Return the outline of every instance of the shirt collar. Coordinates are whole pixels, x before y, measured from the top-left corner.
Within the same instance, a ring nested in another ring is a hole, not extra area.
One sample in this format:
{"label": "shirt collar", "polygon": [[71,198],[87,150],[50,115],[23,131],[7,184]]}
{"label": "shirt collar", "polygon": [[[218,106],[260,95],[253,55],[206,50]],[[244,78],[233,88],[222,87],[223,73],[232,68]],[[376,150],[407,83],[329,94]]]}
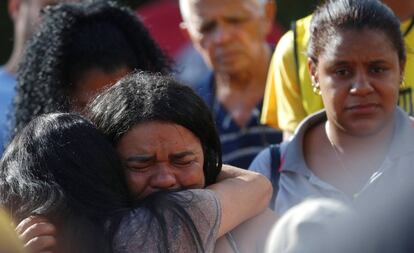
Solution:
{"label": "shirt collar", "polygon": [[322,110],[310,115],[303,120],[299,125],[294,134],[292,138],[289,142],[284,151],[282,151],[282,171],[289,171],[304,174],[310,178],[311,174],[312,174],[305,161],[303,151],[303,142],[304,136],[308,129],[317,124],[326,121],[326,115],[325,110]]}
{"label": "shirt collar", "polygon": [[[282,170],[303,174],[306,176],[310,176],[311,172],[305,161],[303,151],[303,142],[304,136],[308,129],[317,124],[326,121],[327,119],[325,110],[322,110],[310,115],[302,121],[296,130],[294,135],[287,145],[282,154]],[[389,150],[387,154],[388,158],[392,160],[397,158],[414,152],[414,118],[409,117],[407,113],[402,110],[401,108],[397,107],[394,114],[395,120],[395,127]]]}
{"label": "shirt collar", "polygon": [[400,108],[398,107],[395,113],[395,127],[392,140],[390,146],[390,148],[387,155],[389,159],[393,160],[397,158],[414,152],[414,119],[408,116],[408,114]]}

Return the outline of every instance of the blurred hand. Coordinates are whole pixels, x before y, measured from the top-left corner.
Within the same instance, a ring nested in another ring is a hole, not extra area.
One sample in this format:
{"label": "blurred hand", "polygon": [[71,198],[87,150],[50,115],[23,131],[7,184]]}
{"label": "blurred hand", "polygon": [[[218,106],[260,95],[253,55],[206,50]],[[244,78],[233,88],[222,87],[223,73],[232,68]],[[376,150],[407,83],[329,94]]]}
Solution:
{"label": "blurred hand", "polygon": [[48,220],[42,217],[38,216],[32,216],[23,220],[17,225],[16,230],[20,240],[23,242],[25,250],[29,253],[52,253],[53,249],[56,245],[56,229],[54,225],[48,222]]}

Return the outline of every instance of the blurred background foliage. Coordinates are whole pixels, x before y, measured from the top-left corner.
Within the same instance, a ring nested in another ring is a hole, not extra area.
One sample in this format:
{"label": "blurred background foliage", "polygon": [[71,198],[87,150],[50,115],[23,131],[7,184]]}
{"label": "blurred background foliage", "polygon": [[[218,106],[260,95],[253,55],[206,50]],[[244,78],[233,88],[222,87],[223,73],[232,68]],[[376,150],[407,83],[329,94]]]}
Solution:
{"label": "blurred background foliage", "polygon": [[[276,0],[277,4],[277,16],[276,21],[286,29],[289,29],[290,22],[306,15],[312,12],[312,11],[319,2],[319,0]],[[7,0],[0,0],[0,65],[4,63],[8,58],[11,51],[12,46],[13,30],[12,24],[7,11]],[[147,3],[156,1],[158,0],[116,0],[121,3],[129,6],[135,9],[136,8]]]}

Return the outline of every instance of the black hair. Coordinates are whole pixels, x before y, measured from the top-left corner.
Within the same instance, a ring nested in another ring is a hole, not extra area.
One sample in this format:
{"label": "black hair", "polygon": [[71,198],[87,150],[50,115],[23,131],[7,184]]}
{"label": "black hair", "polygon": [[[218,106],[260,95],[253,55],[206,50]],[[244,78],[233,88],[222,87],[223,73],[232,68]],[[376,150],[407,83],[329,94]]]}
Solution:
{"label": "black hair", "polygon": [[172,77],[140,72],[129,75],[121,80],[116,84],[100,94],[89,104],[86,110],[86,114],[99,130],[104,133],[115,146],[123,135],[125,134],[138,124],[153,121],[158,121],[171,123],[183,126],[194,134],[200,141],[203,149],[204,159],[204,164],[203,168],[206,182],[207,185],[214,183],[222,165],[220,140],[212,117],[208,107],[200,97],[190,88],[181,84]]}
{"label": "black hair", "polygon": [[96,68],[107,73],[126,67],[131,70],[140,70],[166,73],[170,73],[170,61],[153,40],[145,27],[133,11],[126,7],[120,7],[108,1],[98,1],[82,4],[67,3],[45,8],[42,17],[42,23],[38,31],[29,42],[18,72],[17,92],[14,104],[12,136],[34,117],[41,114],[61,111],[68,112],[71,104],[70,95],[79,79],[89,70]]}
{"label": "black hair", "polygon": [[64,252],[110,252],[112,242],[107,238],[112,238],[121,219],[123,212],[131,203],[121,164],[111,144],[90,122],[75,114],[50,114],[41,116],[31,121],[11,143],[6,150],[0,164],[0,204],[10,211],[15,220],[19,221],[31,215],[40,215],[45,217],[57,226],[59,243],[63,243]]}
{"label": "black hair", "polygon": [[360,30],[366,28],[383,32],[396,50],[400,61],[405,61],[406,55],[404,44],[400,28],[400,24],[398,19],[392,11],[384,4],[377,0],[328,0],[314,11],[310,27],[310,38],[308,48],[308,55],[316,64],[318,58],[324,51],[324,49],[331,39],[334,36],[340,31],[351,29]]}
{"label": "black hair", "polygon": [[[123,217],[138,208],[145,208],[152,214],[151,219],[155,219],[158,225],[156,237],[160,239],[158,246],[159,252],[170,252],[169,243],[165,221],[168,217],[180,220],[191,241],[186,241],[189,245],[193,245],[195,252],[204,252],[201,239],[193,220],[184,207],[190,200],[172,192],[157,192],[136,203],[130,195],[121,164],[111,143],[96,128],[93,124],[76,114],[65,113],[43,114],[33,120],[18,133],[6,150],[0,164],[0,205],[5,207],[11,213],[15,220],[19,221],[31,215],[40,215],[45,217],[57,227],[57,235],[59,252],[68,253],[98,253],[113,252],[114,239]],[[145,220],[149,225],[153,220]]]}

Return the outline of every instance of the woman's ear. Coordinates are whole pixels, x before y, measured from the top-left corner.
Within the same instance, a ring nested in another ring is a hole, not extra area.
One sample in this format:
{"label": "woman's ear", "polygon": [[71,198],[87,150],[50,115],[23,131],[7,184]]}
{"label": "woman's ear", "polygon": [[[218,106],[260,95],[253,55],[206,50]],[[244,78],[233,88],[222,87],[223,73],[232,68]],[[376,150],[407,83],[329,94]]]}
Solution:
{"label": "woman's ear", "polygon": [[310,58],[308,58],[308,66],[311,77],[312,85],[313,92],[318,95],[321,95],[321,91],[319,83],[318,74],[317,65],[316,61]]}
{"label": "woman's ear", "polygon": [[308,58],[308,69],[311,77],[312,85],[313,86],[319,86],[319,81],[318,77],[317,64],[312,58]]}

